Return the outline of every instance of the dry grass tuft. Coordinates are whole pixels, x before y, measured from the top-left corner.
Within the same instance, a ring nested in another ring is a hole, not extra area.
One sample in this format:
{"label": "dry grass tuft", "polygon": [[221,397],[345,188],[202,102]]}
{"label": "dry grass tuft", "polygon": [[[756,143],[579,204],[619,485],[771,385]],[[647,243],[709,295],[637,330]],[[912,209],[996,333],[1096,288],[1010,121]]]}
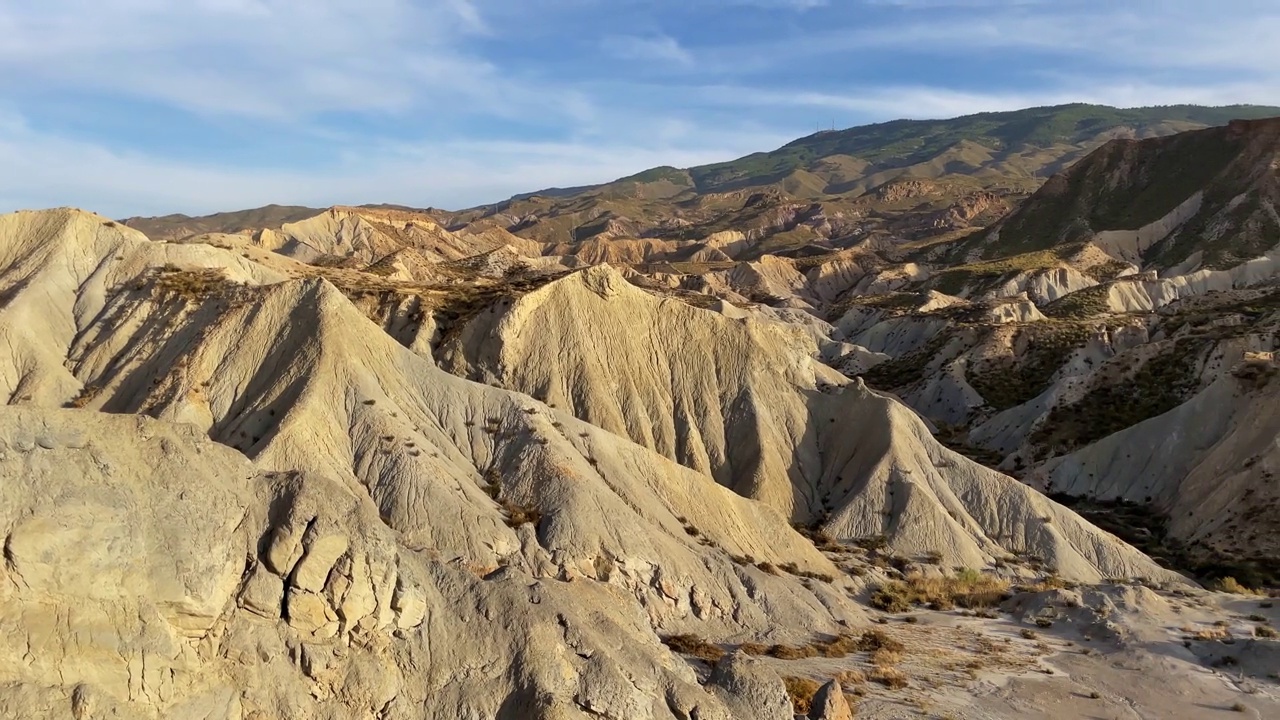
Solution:
{"label": "dry grass tuft", "polygon": [[918,573],[910,575],[903,581],[891,581],[883,584],[874,591],[871,598],[872,606],[888,612],[906,612],[916,605],[925,605],[937,610],[946,610],[958,607],[972,609],[996,607],[1008,597],[1010,587],[1008,581],[998,577],[969,570],[965,570],[952,577],[928,577]]}
{"label": "dry grass tuft", "polygon": [[821,657],[837,659],[845,657],[855,652],[875,652],[881,650],[899,653],[905,649],[904,645],[880,630],[869,630],[858,636],[845,634],[829,639],[816,639],[807,644],[798,646],[775,644],[767,647],[758,643],[746,643],[740,646],[743,651],[755,655],[765,655],[784,660],[794,660]]}
{"label": "dry grass tuft", "polygon": [[878,667],[874,669],[869,677],[873,681],[881,684],[892,689],[902,689],[909,686],[909,682],[906,675],[899,669],[892,667]]}
{"label": "dry grass tuft", "polygon": [[1226,639],[1230,637],[1230,633],[1228,628],[1223,626],[1216,626],[1195,631],[1191,635],[1192,639],[1200,641],[1217,641]]}
{"label": "dry grass tuft", "polygon": [[88,384],[83,386],[76,397],[66,403],[65,406],[71,408],[82,408],[86,406],[101,392],[101,388],[96,385]]}
{"label": "dry grass tuft", "polygon": [[905,650],[905,646],[900,642],[881,630],[875,629],[866,631],[859,639],[857,649],[866,652],[874,652],[882,649],[894,652],[901,652]]}
{"label": "dry grass tuft", "polygon": [[811,710],[813,698],[822,686],[815,681],[807,678],[789,677],[784,678],[785,686],[793,705],[794,712],[799,715],[806,715]]}
{"label": "dry grass tuft", "polygon": [[185,270],[173,265],[166,265],[155,273],[154,286],[155,291],[164,296],[174,295],[187,299],[202,299],[221,292],[234,284],[226,278],[224,270],[220,268],[212,268]]}
{"label": "dry grass tuft", "polygon": [[792,660],[816,657],[819,653],[817,648],[812,645],[800,646],[793,646],[777,644],[770,647],[767,652],[768,655],[775,658],[785,660]]}
{"label": "dry grass tuft", "polygon": [[1233,577],[1228,576],[1207,584],[1208,589],[1219,592],[1243,595],[1260,596],[1266,595],[1258,590],[1244,586]]}
{"label": "dry grass tuft", "polygon": [[539,510],[526,506],[518,505],[505,499],[500,501],[505,517],[506,524],[510,527],[518,527],[525,524],[532,524],[536,525],[541,519],[541,514]]}
{"label": "dry grass tuft", "polygon": [[885,648],[881,648],[873,652],[870,659],[871,664],[876,667],[890,667],[900,665],[904,658],[903,652],[898,650],[890,650]]}
{"label": "dry grass tuft", "polygon": [[866,676],[861,670],[851,669],[838,673],[834,678],[842,687],[847,688],[865,684],[867,680]]}
{"label": "dry grass tuft", "polygon": [[713,664],[725,656],[726,652],[719,646],[709,642],[700,636],[692,634],[677,634],[663,638],[663,642],[674,652],[681,654],[693,656]]}

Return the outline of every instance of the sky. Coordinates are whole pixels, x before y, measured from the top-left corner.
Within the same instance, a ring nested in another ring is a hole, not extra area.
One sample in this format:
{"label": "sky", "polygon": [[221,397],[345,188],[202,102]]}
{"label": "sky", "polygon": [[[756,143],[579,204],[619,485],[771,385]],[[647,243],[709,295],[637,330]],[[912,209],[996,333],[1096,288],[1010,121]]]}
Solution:
{"label": "sky", "polygon": [[278,203],[314,205],[387,203],[455,209],[497,201],[523,191],[604,182],[659,165],[692,166],[772,149],[821,127],[845,127],[898,118],[932,118],[1068,102],[1132,105],[1280,103],[1280,2],[1269,0],[356,0],[0,0],[0,211],[71,205],[117,217],[174,213],[198,214]]}

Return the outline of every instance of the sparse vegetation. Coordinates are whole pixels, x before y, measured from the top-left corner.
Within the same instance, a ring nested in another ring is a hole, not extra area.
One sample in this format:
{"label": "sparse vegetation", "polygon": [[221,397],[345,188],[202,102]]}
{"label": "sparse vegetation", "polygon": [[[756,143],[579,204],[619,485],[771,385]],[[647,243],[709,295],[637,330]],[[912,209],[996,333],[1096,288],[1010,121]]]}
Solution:
{"label": "sparse vegetation", "polygon": [[868,677],[872,681],[883,685],[891,689],[902,689],[908,687],[910,684],[906,674],[898,668],[885,666],[883,667],[875,667]]}
{"label": "sparse vegetation", "polygon": [[1008,277],[1019,273],[1048,269],[1061,265],[1063,259],[1079,251],[1079,245],[1066,245],[1047,250],[1021,254],[992,260],[946,268],[939,273],[933,282],[933,287],[940,292],[951,295],[957,295],[967,288],[980,292]]}
{"label": "sparse vegetation", "polygon": [[712,664],[716,663],[726,655],[725,650],[718,645],[709,642],[700,636],[692,634],[677,634],[664,637],[663,641],[672,651],[680,654],[693,656]]}
{"label": "sparse vegetation", "polygon": [[905,612],[918,605],[922,605],[939,610],[947,610],[957,607],[972,609],[996,607],[1007,598],[1010,586],[1007,580],[966,569],[954,576],[946,577],[926,576],[922,574],[912,574],[902,581],[889,581],[879,586],[872,594],[871,606],[889,612]]}
{"label": "sparse vegetation", "polygon": [[1209,589],[1220,592],[1244,595],[1263,595],[1261,591],[1244,586],[1235,577],[1227,576],[1208,583]]}
{"label": "sparse vegetation", "polygon": [[1064,319],[1085,319],[1109,312],[1110,310],[1107,300],[1109,295],[1109,285],[1098,285],[1073,292],[1050,303],[1041,308],[1042,313],[1048,317]]}
{"label": "sparse vegetation", "polygon": [[1230,633],[1227,627],[1214,625],[1216,626],[1194,630],[1190,635],[1190,639],[1205,642],[1219,641],[1227,639],[1231,637]]}
{"label": "sparse vegetation", "polygon": [[500,501],[505,517],[505,522],[510,527],[518,527],[525,524],[532,524],[537,525],[541,519],[541,513],[535,508],[516,504],[506,500]]}
{"label": "sparse vegetation", "polygon": [[71,400],[66,403],[66,407],[75,408],[83,408],[89,404],[102,390],[99,386],[92,384],[86,384],[81,389],[77,395]]}
{"label": "sparse vegetation", "polygon": [[201,300],[221,293],[236,285],[227,279],[223,268],[206,268],[185,270],[174,265],[166,265],[151,274],[150,280],[153,291],[163,297],[178,297],[189,300]]}
{"label": "sparse vegetation", "polygon": [[843,688],[849,688],[864,684],[867,680],[866,676],[862,671],[854,669],[841,671],[834,678]]}
{"label": "sparse vegetation", "polygon": [[786,690],[792,702],[794,712],[799,715],[807,714],[811,708],[813,699],[822,686],[812,679],[789,676],[783,679]]}
{"label": "sparse vegetation", "polygon": [[1028,402],[1048,389],[1054,376],[1068,359],[1073,351],[1085,344],[1094,331],[1090,324],[1070,321],[1039,322],[1020,329],[1014,343],[1026,346],[1019,359],[1006,358],[977,367],[967,374],[967,380],[989,405],[997,411],[1007,409]]}
{"label": "sparse vegetation", "polygon": [[1045,453],[1065,453],[1093,442],[1145,420],[1168,411],[1180,404],[1197,388],[1196,363],[1198,356],[1205,350],[1199,340],[1181,339],[1169,342],[1162,352],[1144,363],[1130,379],[1094,386],[1077,402],[1055,407],[1030,438]]}

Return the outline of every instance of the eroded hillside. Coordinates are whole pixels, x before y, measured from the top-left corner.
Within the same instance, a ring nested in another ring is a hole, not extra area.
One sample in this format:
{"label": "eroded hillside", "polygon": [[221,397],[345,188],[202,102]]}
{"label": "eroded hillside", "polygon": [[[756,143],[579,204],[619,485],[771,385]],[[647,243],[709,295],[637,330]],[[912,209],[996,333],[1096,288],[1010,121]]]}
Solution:
{"label": "eroded hillside", "polygon": [[[868,242],[830,242],[842,225],[824,206],[796,212],[788,195],[734,185],[734,168],[654,173],[634,181],[643,202],[685,208],[750,189],[733,214],[646,238],[642,222],[596,214],[599,233],[567,222],[554,239],[491,220],[391,207],[281,208],[209,218],[117,221],[70,209],[0,215],[0,539],[0,714],[22,717],[263,718],[808,718],[939,716],[1013,718],[1131,713],[1176,717],[1186,704],[1274,712],[1280,666],[1272,602],[1244,593],[1275,582],[1277,326],[1276,123],[1257,122],[1103,146],[1028,199],[997,194],[959,214],[979,232],[899,233],[946,177],[869,179],[885,236]],[[947,135],[942,124],[917,140],[968,155],[1013,151]],[[982,132],[1032,142],[1057,126],[1052,112],[1020,136],[1000,122]],[[1114,128],[1085,124],[1068,135],[1086,145]],[[883,165],[895,156],[890,142],[862,159]],[[857,139],[819,136],[796,147],[839,144]],[[1171,125],[1112,134],[1163,135]]]}

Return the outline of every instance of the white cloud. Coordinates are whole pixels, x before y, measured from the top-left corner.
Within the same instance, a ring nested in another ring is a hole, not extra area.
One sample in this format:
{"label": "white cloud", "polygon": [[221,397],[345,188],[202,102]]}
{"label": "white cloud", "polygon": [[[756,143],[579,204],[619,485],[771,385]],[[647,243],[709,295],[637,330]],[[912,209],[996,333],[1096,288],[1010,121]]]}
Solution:
{"label": "white cloud", "polygon": [[1087,78],[1064,78],[1055,87],[1029,92],[967,92],[929,86],[867,87],[839,94],[810,91],[767,90],[730,86],[702,87],[698,92],[704,99],[729,106],[811,108],[815,110],[833,110],[867,116],[878,120],[947,118],[983,112],[1015,110],[1030,107],[1082,102],[1123,107],[1182,104],[1222,105],[1258,103],[1259,99],[1280,98],[1280,82],[1265,84],[1248,82],[1199,85],[1166,85],[1135,83],[1098,84]]}
{"label": "white cloud", "polygon": [[[1057,53],[1096,66],[1127,66],[1148,71],[1161,69],[1235,71],[1257,75],[1280,74],[1280,4],[1243,0],[1222,0],[1213,4],[1195,0],[1140,0],[1112,4],[1081,0],[1047,3],[1030,1],[968,0],[878,0],[882,3],[935,11],[913,13],[888,26],[882,22],[854,28],[838,27],[812,32],[801,43],[790,37],[768,42],[731,47],[711,58],[722,67],[783,67],[814,56],[896,52],[947,57],[968,51],[1039,52]],[[961,15],[935,12],[949,7],[966,11]]]}
{"label": "white cloud", "polygon": [[656,35],[647,37],[635,36],[617,36],[606,38],[603,43],[604,49],[619,58],[629,60],[666,62],[686,66],[694,65],[694,56],[674,38],[667,35]]}
{"label": "white cloud", "polygon": [[762,147],[776,147],[790,138],[774,134],[695,133],[678,121],[660,122],[667,132],[647,142],[616,139],[597,142],[448,142],[380,143],[346,147],[323,167],[303,169],[235,167],[191,163],[136,153],[122,152],[37,131],[14,115],[0,118],[0,212],[58,204],[71,205],[119,217],[139,214],[202,213],[274,203],[316,205],[383,202],[455,208],[471,206],[542,188],[604,182],[662,164],[689,166],[733,158]]}
{"label": "white cloud", "polygon": [[439,93],[482,107],[502,107],[519,87],[488,62],[464,50],[464,39],[485,30],[483,20],[471,0],[436,0],[427,4],[401,0],[199,0],[179,3],[162,0],[43,0],[29,3],[0,3],[0,28],[6,41],[0,45],[0,90],[31,89],[103,93],[161,103],[206,114],[234,114],[281,119],[328,111],[402,112]]}
{"label": "white cloud", "polygon": [[[53,121],[47,128],[0,120],[0,208],[72,203],[115,214],[215,210],[268,203],[394,202],[459,207],[544,187],[605,181],[656,165],[690,165],[770,149],[836,116],[846,123],[908,117],[938,117],[1074,101],[1126,105],[1280,101],[1280,7],[1271,0],[1164,0],[1105,4],[1099,0],[471,0],[0,0],[0,107]],[[163,107],[166,118],[212,128],[234,115],[237,136],[262,128],[296,134],[293,166],[267,167],[178,160],[157,152],[128,151],[90,117],[67,123],[66,110],[87,96],[99,101],[132,100]],[[1008,78],[961,76],[951,61],[964,58],[1015,65],[1022,84],[1038,70],[1038,88],[1018,90]],[[601,14],[580,13],[585,7],[613,9],[625,2],[636,22],[621,29],[596,26]],[[725,25],[676,25],[687,11],[702,19],[714,10],[724,14]],[[634,62],[609,64],[607,78],[591,63],[594,49]],[[685,83],[642,84],[650,67],[680,77]],[[483,142],[475,137],[502,131],[543,142]],[[562,39],[564,48],[545,64],[532,50]],[[52,127],[73,126],[94,142],[58,136]],[[797,12],[763,16],[745,6]],[[677,27],[682,42],[657,30]],[[835,77],[868,77],[839,85]]]}

